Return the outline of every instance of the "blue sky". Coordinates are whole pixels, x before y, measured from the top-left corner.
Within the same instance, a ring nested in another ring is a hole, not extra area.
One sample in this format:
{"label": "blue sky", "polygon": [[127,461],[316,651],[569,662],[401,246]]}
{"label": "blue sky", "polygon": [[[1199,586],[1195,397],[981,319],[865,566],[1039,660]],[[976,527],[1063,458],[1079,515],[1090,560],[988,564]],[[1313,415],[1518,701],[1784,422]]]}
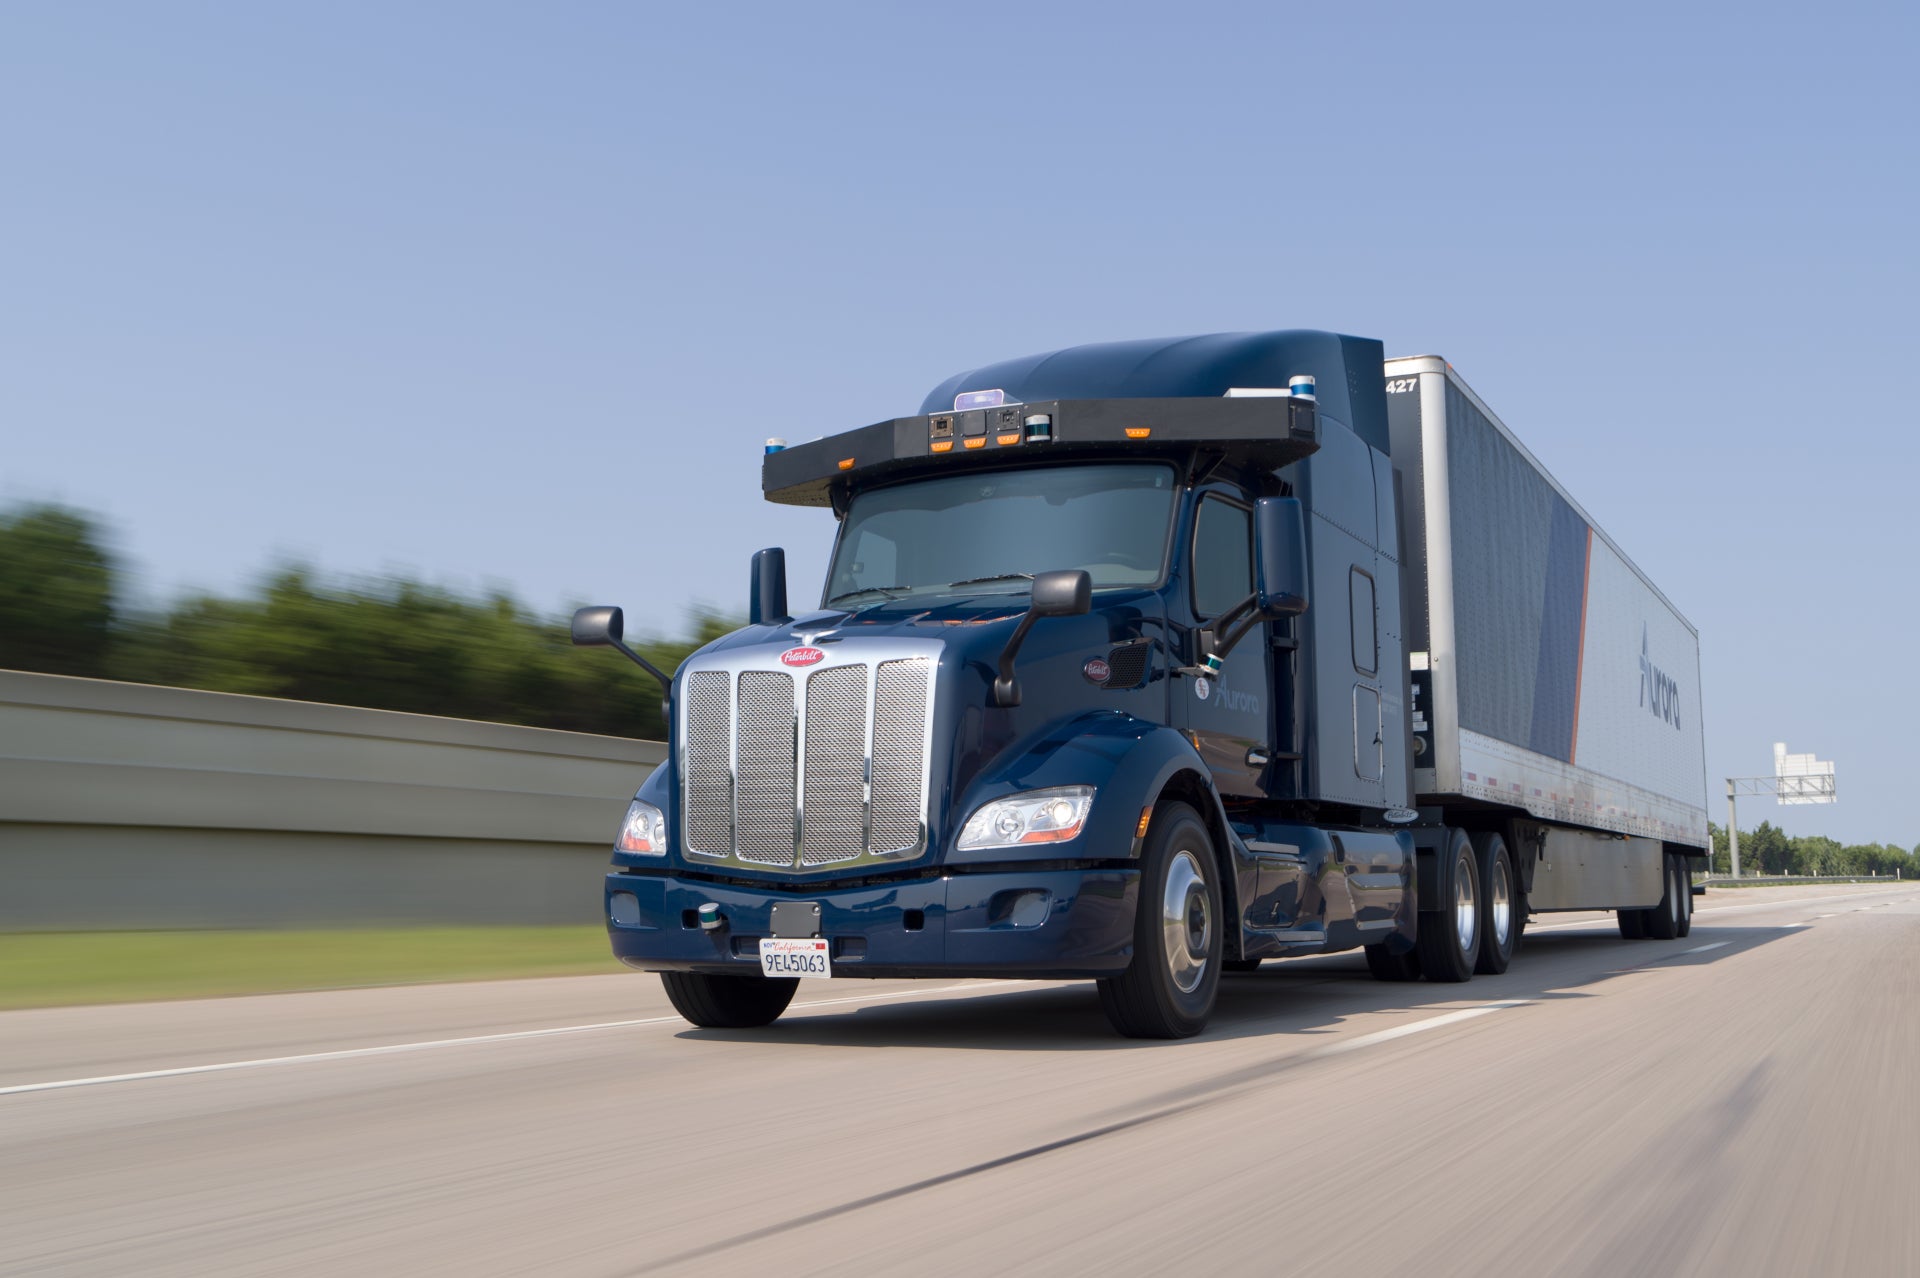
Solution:
{"label": "blue sky", "polygon": [[1741,817],[1854,840],[1916,841],[1905,661],[1916,635],[1914,469],[1920,20],[1913,6],[1011,5],[40,4],[0,8],[0,502],[53,499],[101,513],[150,600],[194,588],[235,591],[290,557],[339,575],[405,571],[468,589],[500,583],[540,610],[605,600],[668,632],[698,603],[743,608],[748,555],[784,543],[801,598],[818,590],[831,521],[758,501],[759,441],[803,438],[914,410],[927,389],[961,367],[1079,342],[1224,330],[1321,326],[1383,338],[1390,354],[1445,354],[1702,631],[1711,812],[1724,821],[1721,777],[1766,773],[1774,739],[1837,761],[1843,802],[1830,810],[1746,802]]}

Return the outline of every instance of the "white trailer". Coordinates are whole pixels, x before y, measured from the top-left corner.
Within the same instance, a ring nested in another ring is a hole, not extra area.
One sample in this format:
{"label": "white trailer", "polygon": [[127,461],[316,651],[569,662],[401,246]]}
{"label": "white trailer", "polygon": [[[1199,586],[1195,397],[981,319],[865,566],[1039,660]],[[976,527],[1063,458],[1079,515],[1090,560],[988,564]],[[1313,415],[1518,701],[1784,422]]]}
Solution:
{"label": "white trailer", "polygon": [[1401,471],[1410,574],[1408,640],[1413,686],[1414,788],[1419,805],[1444,808],[1450,821],[1479,811],[1482,822],[1505,814],[1531,910],[1598,908],[1645,910],[1684,886],[1663,878],[1680,856],[1703,855],[1708,846],[1698,635],[1690,623],[1442,358],[1422,356],[1385,361],[1393,465]]}

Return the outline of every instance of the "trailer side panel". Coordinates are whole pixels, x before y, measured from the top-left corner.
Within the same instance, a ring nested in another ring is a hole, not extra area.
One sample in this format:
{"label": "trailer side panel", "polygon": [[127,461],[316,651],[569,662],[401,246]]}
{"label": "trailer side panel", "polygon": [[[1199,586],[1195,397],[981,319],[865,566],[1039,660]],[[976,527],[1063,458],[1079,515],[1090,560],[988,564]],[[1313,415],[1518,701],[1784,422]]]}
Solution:
{"label": "trailer side panel", "polygon": [[1433,359],[1388,362],[1389,389],[1416,378],[1418,393],[1389,394],[1396,466],[1428,472],[1406,488],[1426,494],[1415,518],[1428,651],[1432,659],[1431,756],[1419,759],[1423,801],[1443,802],[1448,795],[1509,805],[1551,821],[1701,848],[1707,844],[1697,634],[1449,368]]}

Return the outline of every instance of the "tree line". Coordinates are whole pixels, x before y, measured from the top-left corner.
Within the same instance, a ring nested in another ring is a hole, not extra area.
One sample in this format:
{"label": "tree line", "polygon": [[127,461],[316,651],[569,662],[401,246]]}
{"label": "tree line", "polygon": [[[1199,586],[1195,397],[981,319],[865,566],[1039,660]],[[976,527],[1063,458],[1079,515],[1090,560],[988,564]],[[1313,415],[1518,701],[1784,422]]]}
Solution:
{"label": "tree line", "polygon": [[[1741,875],[1846,876],[1870,876],[1920,878],[1920,844],[1909,850],[1893,843],[1845,845],[1821,835],[1790,836],[1764,820],[1757,829],[1738,833]],[[1730,848],[1726,829],[1710,823],[1714,873],[1730,872]]]}
{"label": "tree line", "polygon": [[[283,567],[244,597],[193,594],[158,610],[143,611],[125,603],[125,583],[93,519],[54,505],[0,512],[0,668],[140,682],[651,739],[665,739],[658,682],[609,650],[578,650],[570,644],[568,618],[537,617],[503,591],[475,598],[406,578],[328,582],[300,566]],[[689,637],[633,642],[655,664],[671,672],[689,652],[738,624],[719,616],[700,614]]]}

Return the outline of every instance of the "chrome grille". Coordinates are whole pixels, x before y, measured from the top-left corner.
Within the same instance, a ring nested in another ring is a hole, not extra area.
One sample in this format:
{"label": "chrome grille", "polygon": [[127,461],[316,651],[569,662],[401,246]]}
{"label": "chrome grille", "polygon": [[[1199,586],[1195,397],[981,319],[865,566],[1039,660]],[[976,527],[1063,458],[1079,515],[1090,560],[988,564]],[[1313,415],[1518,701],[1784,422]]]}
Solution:
{"label": "chrome grille", "polygon": [[686,685],[686,736],[684,778],[686,802],[685,844],[688,850],[701,855],[726,856],[732,849],[731,678],[724,672],[703,672],[690,675]]}
{"label": "chrome grille", "polygon": [[868,667],[861,665],[832,668],[813,674],[807,681],[805,759],[801,851],[801,865],[811,867],[857,858],[865,849],[865,775],[868,717]]}
{"label": "chrome grille", "polygon": [[767,865],[791,865],[794,857],[797,805],[795,765],[796,721],[793,677],[781,672],[748,671],[739,677],[736,764],[738,781],[735,805],[736,855],[740,860]]}
{"label": "chrome grille", "polygon": [[855,863],[866,857],[912,855],[925,846],[929,727],[937,645],[836,644],[831,655],[842,663],[800,674],[761,667],[765,654],[686,674],[681,718],[684,849],[697,856],[765,868],[800,870]]}
{"label": "chrome grille", "polygon": [[893,853],[916,847],[921,839],[925,798],[923,789],[926,716],[932,663],[926,660],[898,660],[881,663],[876,678],[872,783],[871,849],[877,853]]}

